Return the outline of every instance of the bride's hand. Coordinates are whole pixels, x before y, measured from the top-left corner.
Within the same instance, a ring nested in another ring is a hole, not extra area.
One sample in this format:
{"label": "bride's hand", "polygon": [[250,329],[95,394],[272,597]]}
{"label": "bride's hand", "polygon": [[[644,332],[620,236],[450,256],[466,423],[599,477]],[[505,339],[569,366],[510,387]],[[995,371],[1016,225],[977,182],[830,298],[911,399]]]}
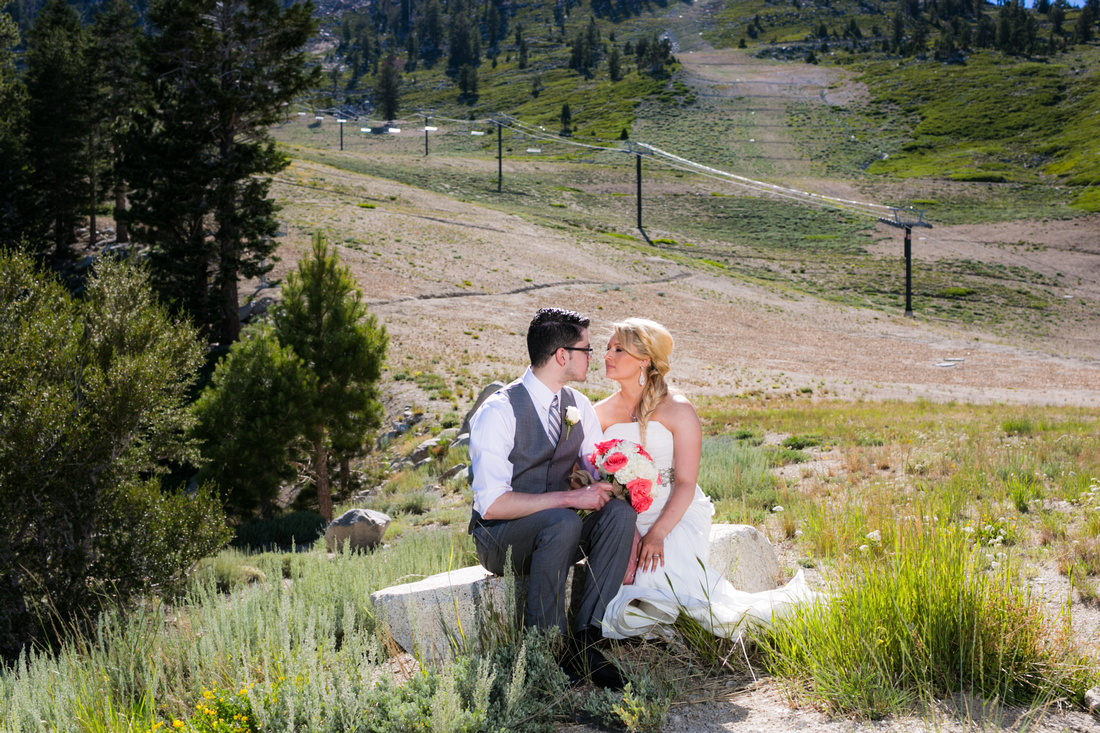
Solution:
{"label": "bride's hand", "polygon": [[653,531],[642,537],[638,555],[638,569],[645,572],[655,571],[665,564],[663,537],[657,537]]}

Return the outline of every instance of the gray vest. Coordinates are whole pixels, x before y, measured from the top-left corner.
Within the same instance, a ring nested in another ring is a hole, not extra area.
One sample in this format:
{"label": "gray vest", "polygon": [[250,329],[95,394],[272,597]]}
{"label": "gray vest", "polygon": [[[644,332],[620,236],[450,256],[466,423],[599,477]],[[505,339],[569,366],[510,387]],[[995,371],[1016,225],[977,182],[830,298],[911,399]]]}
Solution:
{"label": "gray vest", "polygon": [[[512,490],[524,493],[539,493],[568,490],[570,485],[569,478],[578,459],[578,454],[584,439],[583,428],[580,422],[570,427],[564,419],[567,408],[576,405],[572,391],[564,388],[561,393],[562,428],[557,446],[551,444],[533,401],[522,382],[516,382],[501,390],[510,402],[516,419],[514,446],[509,455],[509,461],[513,464]],[[483,520],[475,510],[471,522],[471,530],[476,523],[490,525],[500,520]]]}

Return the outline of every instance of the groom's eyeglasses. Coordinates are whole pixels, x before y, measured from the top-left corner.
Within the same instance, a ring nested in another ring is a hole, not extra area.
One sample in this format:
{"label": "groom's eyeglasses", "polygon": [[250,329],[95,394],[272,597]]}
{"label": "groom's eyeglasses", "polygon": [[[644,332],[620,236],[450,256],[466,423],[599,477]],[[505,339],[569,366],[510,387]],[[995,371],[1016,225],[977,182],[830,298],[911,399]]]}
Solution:
{"label": "groom's eyeglasses", "polygon": [[567,346],[562,348],[569,351],[573,351],[584,352],[588,358],[590,358],[594,350],[592,347],[569,347]]}

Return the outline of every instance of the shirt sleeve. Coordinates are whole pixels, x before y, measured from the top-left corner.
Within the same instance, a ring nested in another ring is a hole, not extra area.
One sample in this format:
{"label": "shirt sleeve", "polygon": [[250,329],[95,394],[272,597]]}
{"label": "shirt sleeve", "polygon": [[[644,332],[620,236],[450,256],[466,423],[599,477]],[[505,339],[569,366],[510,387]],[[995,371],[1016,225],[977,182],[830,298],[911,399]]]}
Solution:
{"label": "shirt sleeve", "polygon": [[515,417],[509,401],[502,395],[490,397],[475,414],[471,421],[469,450],[472,470],[473,507],[482,516],[497,498],[512,489],[513,465],[509,459],[515,441]]}
{"label": "shirt sleeve", "polygon": [[594,478],[598,478],[598,473],[588,458],[595,450],[596,443],[603,441],[603,432],[599,420],[589,399],[581,393],[574,391],[575,401],[581,413],[581,423],[584,433],[584,438],[580,450],[579,458],[581,464]]}

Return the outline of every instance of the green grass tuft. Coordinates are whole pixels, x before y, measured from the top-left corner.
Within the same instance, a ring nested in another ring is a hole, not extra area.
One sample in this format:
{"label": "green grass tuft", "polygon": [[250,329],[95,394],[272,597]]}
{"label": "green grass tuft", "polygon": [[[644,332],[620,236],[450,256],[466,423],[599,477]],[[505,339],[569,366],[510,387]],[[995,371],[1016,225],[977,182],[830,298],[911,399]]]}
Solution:
{"label": "green grass tuft", "polygon": [[1084,658],[1068,645],[1044,615],[1041,598],[1033,598],[1005,567],[989,572],[985,558],[958,534],[938,527],[909,525],[899,532],[884,562],[855,561],[829,585],[828,602],[800,608],[761,638],[767,669],[782,679],[788,695],[808,698],[836,713],[874,719],[910,711],[930,700],[965,692],[1027,706],[1063,698],[1079,701],[1095,677]]}

